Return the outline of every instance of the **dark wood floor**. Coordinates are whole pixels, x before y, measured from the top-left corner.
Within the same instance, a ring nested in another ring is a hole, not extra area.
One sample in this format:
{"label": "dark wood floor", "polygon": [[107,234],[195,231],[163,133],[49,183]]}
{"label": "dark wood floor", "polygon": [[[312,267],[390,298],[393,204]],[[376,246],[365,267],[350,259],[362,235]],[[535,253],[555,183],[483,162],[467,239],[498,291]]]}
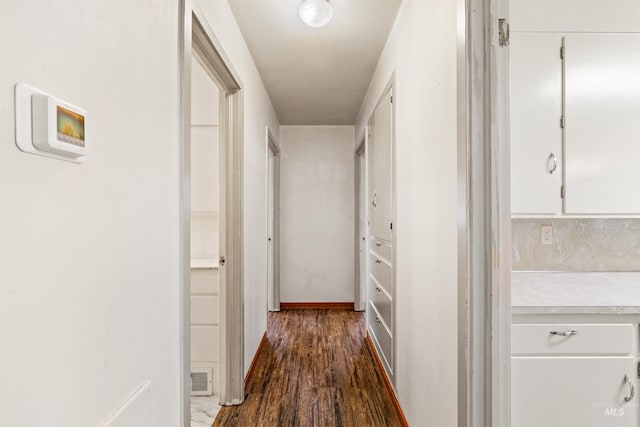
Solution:
{"label": "dark wood floor", "polygon": [[234,407],[223,407],[212,426],[254,426],[301,427],[322,426],[393,427],[401,425],[392,405],[371,353],[365,342],[364,314],[345,310],[287,310],[277,313],[271,313],[269,318],[268,343],[256,363],[255,371],[246,388],[247,398],[242,405]]}

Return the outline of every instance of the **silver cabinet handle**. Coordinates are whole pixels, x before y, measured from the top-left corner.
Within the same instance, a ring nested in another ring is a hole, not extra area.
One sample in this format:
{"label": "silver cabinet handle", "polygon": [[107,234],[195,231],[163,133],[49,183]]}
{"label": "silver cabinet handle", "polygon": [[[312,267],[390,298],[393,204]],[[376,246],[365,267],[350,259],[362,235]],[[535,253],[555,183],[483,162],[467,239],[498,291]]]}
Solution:
{"label": "silver cabinet handle", "polygon": [[571,331],[561,331],[563,332],[557,331],[551,331],[550,334],[553,335],[567,337],[577,335],[578,331],[574,330],[569,330]]}
{"label": "silver cabinet handle", "polygon": [[552,154],[551,152],[547,161],[547,165],[550,161],[553,161],[553,165],[551,169],[548,170],[549,173],[552,174],[556,171],[558,164],[557,158],[556,157],[554,153],[552,151]]}
{"label": "silver cabinet handle", "polygon": [[374,194],[372,200],[372,204],[375,209],[377,206],[377,192],[374,192]]}
{"label": "silver cabinet handle", "polygon": [[630,394],[624,398],[625,402],[627,403],[634,399],[635,392],[635,388],[629,376],[627,375],[626,374],[624,379],[629,388],[629,390]]}

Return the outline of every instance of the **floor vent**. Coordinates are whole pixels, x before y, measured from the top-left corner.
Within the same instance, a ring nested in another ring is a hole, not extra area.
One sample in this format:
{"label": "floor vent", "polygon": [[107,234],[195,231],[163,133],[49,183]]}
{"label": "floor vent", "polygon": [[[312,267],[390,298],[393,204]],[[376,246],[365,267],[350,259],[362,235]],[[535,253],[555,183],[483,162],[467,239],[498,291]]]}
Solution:
{"label": "floor vent", "polygon": [[192,368],[191,373],[191,396],[210,396],[213,394],[212,387],[212,368]]}

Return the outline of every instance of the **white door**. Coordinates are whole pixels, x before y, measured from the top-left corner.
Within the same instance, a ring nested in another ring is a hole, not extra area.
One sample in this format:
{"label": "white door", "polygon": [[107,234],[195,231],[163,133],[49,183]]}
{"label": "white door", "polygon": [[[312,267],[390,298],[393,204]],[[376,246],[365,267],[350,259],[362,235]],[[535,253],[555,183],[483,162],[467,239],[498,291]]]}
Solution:
{"label": "white door", "polygon": [[565,136],[566,182],[565,214],[640,214],[640,119],[640,34],[582,34],[565,36],[565,85],[566,121]]}
{"label": "white door", "polygon": [[561,126],[562,106],[562,60],[560,54],[562,43],[562,36],[558,34],[532,33],[513,33],[511,37],[510,60],[511,123],[510,128],[511,164],[511,213],[517,215],[554,215],[561,214],[562,206],[561,190],[562,182],[562,130]]}
{"label": "white door", "polygon": [[268,307],[270,311],[278,311],[279,307],[277,307],[278,303],[275,294],[275,274],[276,268],[275,261],[275,238],[276,240],[275,231],[275,176],[276,162],[275,153],[269,148],[268,171],[268,187],[267,196],[268,200],[267,227],[268,267],[267,265],[268,273],[267,281],[268,283]]}
{"label": "white door", "polygon": [[371,138],[373,142],[372,147],[372,178],[373,190],[371,202],[371,221],[372,233],[375,237],[388,241],[392,241],[392,155],[392,107],[391,90],[382,99],[375,111],[372,126]]}

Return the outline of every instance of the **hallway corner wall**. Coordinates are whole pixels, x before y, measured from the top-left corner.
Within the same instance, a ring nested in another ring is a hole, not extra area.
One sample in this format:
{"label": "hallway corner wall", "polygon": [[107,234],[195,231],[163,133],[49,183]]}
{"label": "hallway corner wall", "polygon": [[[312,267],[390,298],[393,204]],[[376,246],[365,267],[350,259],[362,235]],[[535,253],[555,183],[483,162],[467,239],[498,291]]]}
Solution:
{"label": "hallway corner wall", "polygon": [[457,426],[458,364],[457,219],[458,215],[457,136],[457,2],[453,0],[404,0],[362,104],[356,125],[356,135],[361,135],[385,87],[395,73],[393,100],[395,108],[396,178],[396,215],[394,224],[397,259],[395,314],[396,334],[395,374],[398,399],[410,425]]}
{"label": "hallway corner wall", "polygon": [[[135,418],[137,427],[176,427],[181,421],[179,278],[179,75],[178,42],[179,2],[157,1],[4,0],[0,2],[0,348],[0,425],[15,427],[38,426],[98,426],[123,407],[118,423]],[[14,85],[21,81],[87,110],[86,127],[88,159],[81,165],[20,152],[14,142]]]}
{"label": "hallway corner wall", "polygon": [[280,236],[281,242],[280,265],[280,298],[282,302],[354,302],[354,296],[354,184],[354,126],[282,126],[280,132],[281,163],[280,180]]}
{"label": "hallway corner wall", "polygon": [[243,203],[244,221],[244,371],[247,372],[266,329],[267,309],[267,161],[267,145],[265,129],[267,125],[277,140],[279,136],[279,121],[258,71],[227,0],[194,0],[204,14],[208,23],[242,81],[243,89],[244,123],[243,135],[244,139],[244,198]]}

